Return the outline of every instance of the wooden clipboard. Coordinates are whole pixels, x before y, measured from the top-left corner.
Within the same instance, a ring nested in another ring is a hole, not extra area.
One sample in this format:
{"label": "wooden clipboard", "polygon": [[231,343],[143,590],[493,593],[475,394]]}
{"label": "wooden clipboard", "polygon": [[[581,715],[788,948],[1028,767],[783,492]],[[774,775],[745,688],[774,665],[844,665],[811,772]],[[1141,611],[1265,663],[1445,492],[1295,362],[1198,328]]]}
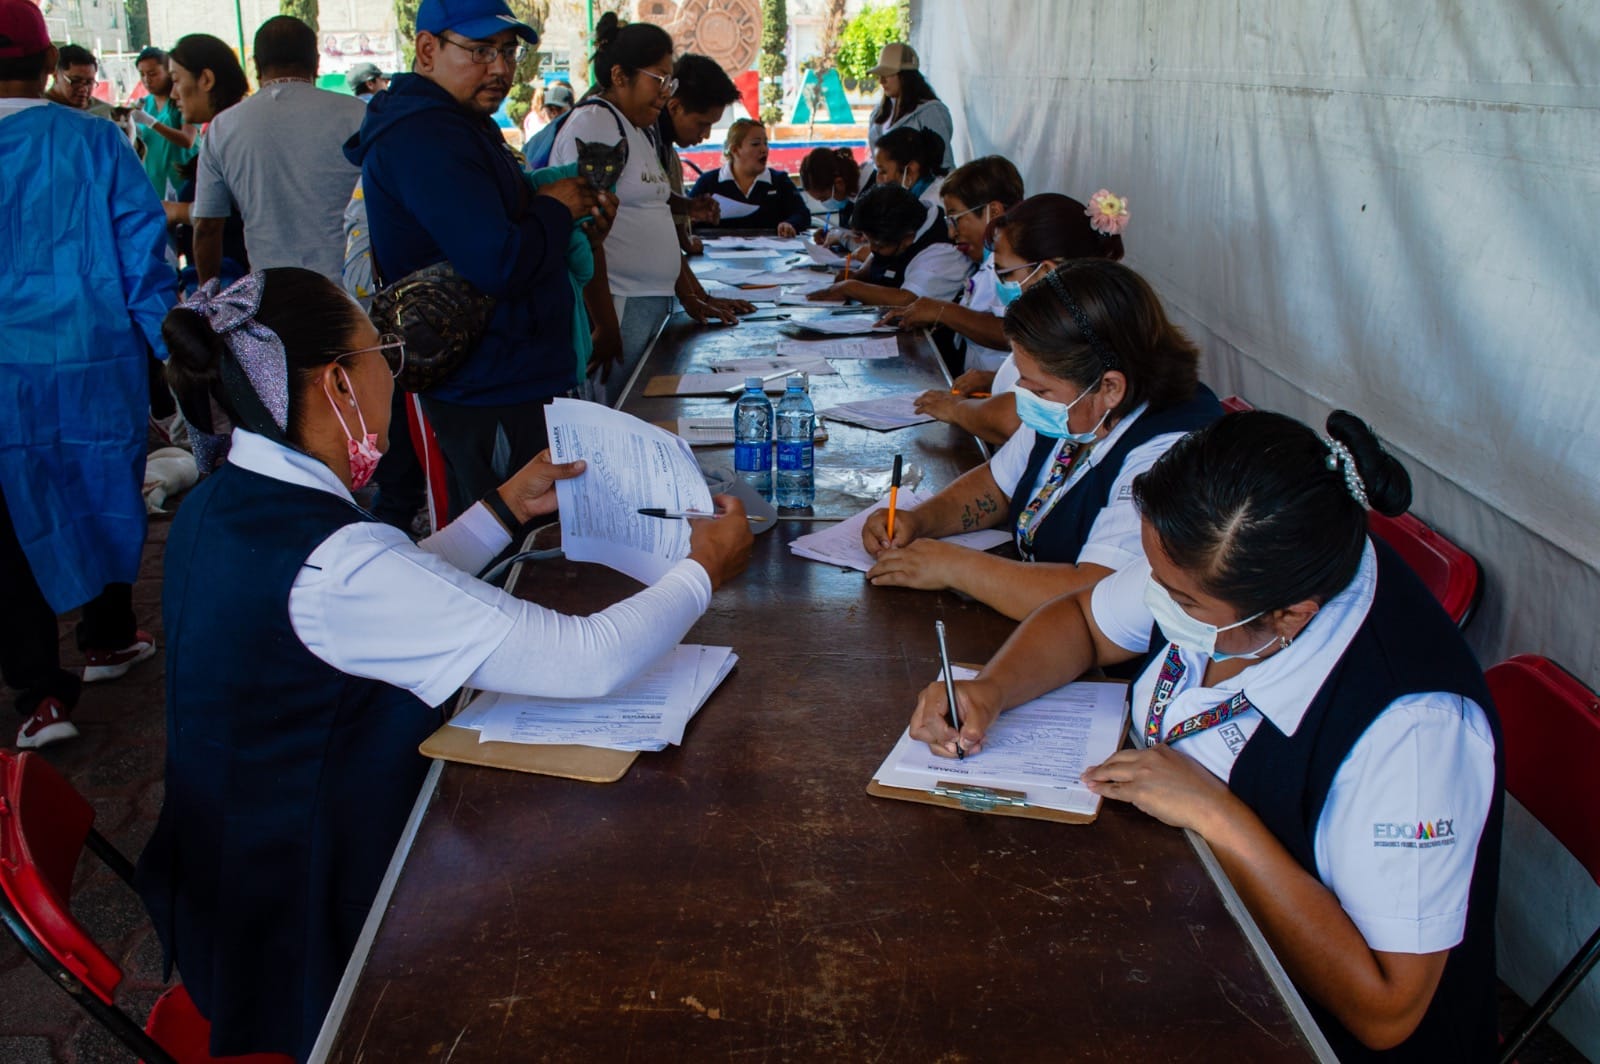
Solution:
{"label": "wooden clipboard", "polygon": [[874,779],[867,785],[866,792],[873,796],[921,803],[970,812],[1050,821],[1059,823],[1082,824],[1092,823],[1099,813],[1083,814],[1036,806],[997,805],[979,809],[958,799],[919,789],[893,787],[882,784]]}
{"label": "wooden clipboard", "polygon": [[625,776],[640,752],[572,745],[535,745],[499,742],[479,742],[479,732],[447,723],[427,738],[419,747],[420,753],[430,758],[597,783],[613,783]]}
{"label": "wooden clipboard", "polygon": [[642,394],[647,397],[688,397],[693,396],[712,397],[723,395],[733,398],[742,388],[743,377],[736,374],[728,373],[729,381],[726,388],[712,391],[689,393],[681,393],[677,390],[683,374],[659,374],[651,378],[644,387]]}

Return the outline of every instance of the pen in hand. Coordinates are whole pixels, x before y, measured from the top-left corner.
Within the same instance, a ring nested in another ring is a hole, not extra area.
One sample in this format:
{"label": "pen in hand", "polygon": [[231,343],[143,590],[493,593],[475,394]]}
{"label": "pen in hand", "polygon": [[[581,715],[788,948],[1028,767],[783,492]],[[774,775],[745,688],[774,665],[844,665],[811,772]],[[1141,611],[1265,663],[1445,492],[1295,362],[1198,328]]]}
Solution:
{"label": "pen in hand", "polygon": [[940,656],[947,696],[949,721],[956,734],[956,754],[958,759],[964,759],[965,753],[960,737],[960,723],[952,671],[948,656],[945,633],[945,626],[943,620],[936,620],[936,632],[939,646]]}
{"label": "pen in hand", "polygon": [[[702,518],[713,519],[720,518],[723,514],[692,511],[672,511],[658,507],[637,508],[638,515],[660,519],[691,519]],[[759,515],[745,515],[749,522],[759,524],[767,522],[769,518]]]}
{"label": "pen in hand", "polygon": [[894,460],[888,509],[887,528],[887,535],[889,546],[893,548],[895,519],[897,504],[897,496],[902,476],[902,458],[901,454],[896,454]]}

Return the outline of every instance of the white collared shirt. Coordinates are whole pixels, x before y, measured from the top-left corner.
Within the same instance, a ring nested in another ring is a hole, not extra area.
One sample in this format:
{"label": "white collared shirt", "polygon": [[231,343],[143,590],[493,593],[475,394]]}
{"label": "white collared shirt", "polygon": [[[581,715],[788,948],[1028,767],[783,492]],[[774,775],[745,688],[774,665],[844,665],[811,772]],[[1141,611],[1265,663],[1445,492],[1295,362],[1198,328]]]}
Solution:
{"label": "white collared shirt", "polygon": [[[970,260],[951,243],[937,243],[923,249],[906,266],[900,288],[916,295],[952,302],[963,289],[972,264]],[[919,241],[935,224],[943,224],[940,207],[929,204],[923,223],[912,238]]]}
{"label": "white collared shirt", "polygon": [[[737,188],[738,183],[734,175],[730,162],[725,162],[719,170],[718,181],[733,182]],[[752,183],[752,190],[756,184],[765,183],[776,186],[772,169],[769,167],[756,177]]]}
{"label": "white collared shirt", "polygon": [[[1138,512],[1132,501],[1132,483],[1135,477],[1147,470],[1184,434],[1176,432],[1159,435],[1128,452],[1106,500],[1075,562],[1118,570],[1143,557]],[[1032,429],[1023,424],[990,459],[989,467],[999,489],[1009,498],[1015,494],[1038,436]],[[1102,457],[1110,453],[1125,432],[1148,410],[1147,402],[1118,422],[1078,465],[1061,493],[1069,492]],[[1038,472],[1028,495],[1030,499],[1041,490],[1065,442],[1060,440]]]}
{"label": "white collared shirt", "polygon": [[996,371],[996,375],[991,385],[991,392],[995,397],[1015,389],[1020,379],[1020,372],[1016,365],[1014,355],[1008,354]]}
{"label": "white collared shirt", "polygon": [[[1372,949],[1421,955],[1451,948],[1462,940],[1474,859],[1493,790],[1494,742],[1482,707],[1457,695],[1427,692],[1396,699],[1366,730],[1338,770],[1316,827],[1314,853],[1319,879],[1333,892]],[[1223,724],[1185,738],[1174,746],[1223,780],[1265,715],[1282,734],[1294,735],[1309,707],[1366,618],[1376,595],[1376,555],[1369,541],[1354,580],[1320,610],[1292,644],[1212,688],[1202,686],[1208,658],[1181,650],[1185,670],[1165,713],[1163,733],[1244,691],[1252,707]],[[1150,565],[1142,560],[1101,581],[1091,596],[1095,622],[1110,640],[1131,650],[1146,650],[1154,621],[1143,601]],[[1160,664],[1154,664],[1135,683],[1130,694],[1133,732],[1141,741]]]}
{"label": "white collared shirt", "polygon": [[710,602],[710,579],[697,562],[682,560],[656,585],[590,617],[573,617],[521,600],[473,576],[511,542],[507,531],[480,502],[423,542],[414,545],[400,529],[362,518],[343,482],[321,461],[245,430],[234,430],[228,463],[278,481],[327,492],[352,503],[351,523],[336,531],[311,552],[292,586],[288,606],[294,632],[318,659],[345,673],[391,683],[436,706],[460,686],[518,694],[587,697],[608,693],[677,644]]}
{"label": "white collared shirt", "polygon": [[[971,310],[1003,318],[1006,308],[999,298],[992,258],[985,258],[970,275],[957,302]],[[1003,350],[989,348],[969,339],[966,346],[965,370],[997,371],[1011,357],[1009,349]],[[1002,389],[991,387],[992,394],[999,394]]]}

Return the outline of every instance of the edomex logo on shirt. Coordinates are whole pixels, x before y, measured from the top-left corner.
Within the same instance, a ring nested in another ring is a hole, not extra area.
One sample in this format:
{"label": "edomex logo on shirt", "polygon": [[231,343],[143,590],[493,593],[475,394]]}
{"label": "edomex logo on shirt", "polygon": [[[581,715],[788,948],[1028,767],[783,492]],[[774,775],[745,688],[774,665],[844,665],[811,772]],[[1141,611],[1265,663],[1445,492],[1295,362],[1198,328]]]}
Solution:
{"label": "edomex logo on shirt", "polygon": [[1453,845],[1457,842],[1452,819],[1439,818],[1431,821],[1403,822],[1375,822],[1373,826],[1374,847],[1380,847],[1420,849]]}

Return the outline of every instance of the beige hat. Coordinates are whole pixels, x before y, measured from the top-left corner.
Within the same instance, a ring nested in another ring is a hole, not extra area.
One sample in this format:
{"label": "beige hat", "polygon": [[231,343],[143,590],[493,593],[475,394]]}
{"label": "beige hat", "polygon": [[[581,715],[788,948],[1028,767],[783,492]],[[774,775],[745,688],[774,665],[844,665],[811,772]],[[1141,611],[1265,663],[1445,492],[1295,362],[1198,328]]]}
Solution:
{"label": "beige hat", "polygon": [[917,70],[919,66],[918,56],[909,45],[902,43],[891,43],[883,47],[878,64],[869,72],[874,76],[882,76],[888,74],[896,74],[909,70]]}

